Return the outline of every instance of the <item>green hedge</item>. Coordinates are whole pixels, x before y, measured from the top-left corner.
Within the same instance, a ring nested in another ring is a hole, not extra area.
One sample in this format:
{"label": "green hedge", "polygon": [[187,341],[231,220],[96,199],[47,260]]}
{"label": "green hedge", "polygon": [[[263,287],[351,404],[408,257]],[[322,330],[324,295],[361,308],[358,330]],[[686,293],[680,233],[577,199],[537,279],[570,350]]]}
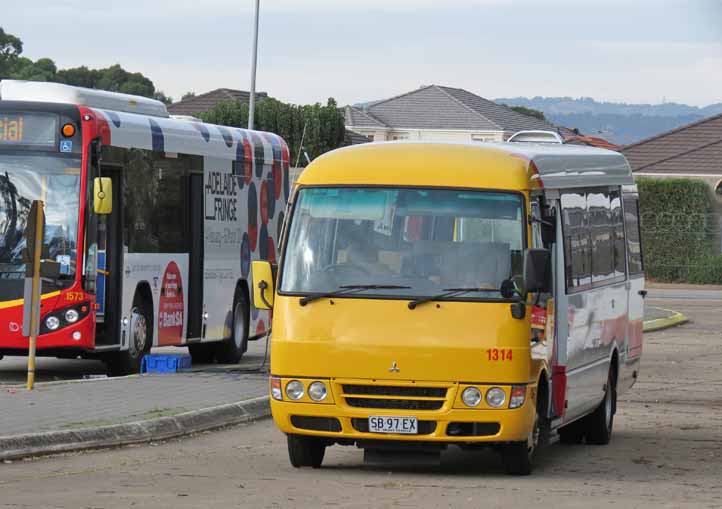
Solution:
{"label": "green hedge", "polygon": [[714,243],[719,233],[719,218],[714,212],[712,192],[703,181],[679,178],[667,179],[638,178],[637,182],[639,190],[643,248],[647,275],[652,279],[665,282],[709,283],[718,284],[722,283],[722,256],[714,256]]}
{"label": "green hedge", "polygon": [[[256,103],[254,118],[254,128],[258,130],[272,132],[281,136],[289,146],[292,167],[298,161],[300,166],[306,166],[306,161],[302,154],[299,159],[299,151],[305,125],[306,129],[303,145],[311,160],[326,152],[344,145],[345,133],[344,115],[338,108],[334,99],[330,98],[325,106],[318,103],[311,105],[296,105],[284,103],[273,98],[265,98]],[[199,115],[204,122],[222,125],[246,128],[248,124],[249,104],[236,101],[221,102],[212,109]]]}

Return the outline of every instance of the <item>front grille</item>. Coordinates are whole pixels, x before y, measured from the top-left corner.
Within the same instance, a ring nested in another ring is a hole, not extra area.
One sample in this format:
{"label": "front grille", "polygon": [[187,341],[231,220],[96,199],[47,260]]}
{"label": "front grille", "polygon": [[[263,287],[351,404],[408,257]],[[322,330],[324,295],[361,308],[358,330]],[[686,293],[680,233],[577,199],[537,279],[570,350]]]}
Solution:
{"label": "front grille", "polygon": [[445,400],[413,400],[391,399],[361,398],[347,397],[346,402],[349,406],[361,408],[386,409],[415,410],[439,410],[443,405]]}
{"label": "front grille", "polygon": [[301,416],[293,415],[291,418],[291,422],[294,427],[301,429],[316,431],[339,432],[341,431],[341,425],[339,420],[335,418],[306,416]]}
{"label": "front grille", "polygon": [[344,394],[349,395],[395,396],[398,397],[426,397],[445,398],[447,393],[447,388],[425,387],[393,386],[367,385],[343,384],[343,390]]}
{"label": "front grille", "polygon": [[[432,434],[436,430],[437,424],[435,421],[418,421],[418,435],[427,435]],[[368,419],[357,418],[353,418],[351,422],[354,429],[359,432],[368,433],[369,429]]]}
{"label": "front grille", "polygon": [[499,433],[500,427],[500,423],[466,422],[450,422],[447,427],[447,436],[493,436]]}

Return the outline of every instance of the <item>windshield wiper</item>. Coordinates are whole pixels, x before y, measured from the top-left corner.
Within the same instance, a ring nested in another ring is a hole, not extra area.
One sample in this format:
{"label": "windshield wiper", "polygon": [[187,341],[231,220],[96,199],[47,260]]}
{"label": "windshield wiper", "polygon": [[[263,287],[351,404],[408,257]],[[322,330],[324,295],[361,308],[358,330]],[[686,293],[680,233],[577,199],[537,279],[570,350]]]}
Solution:
{"label": "windshield wiper", "polygon": [[358,291],[376,289],[409,289],[409,286],[397,285],[382,285],[376,284],[374,285],[345,285],[341,286],[336,290],[319,294],[309,295],[300,299],[299,304],[302,306],[319,299],[354,293]]}
{"label": "windshield wiper", "polygon": [[500,292],[500,290],[495,288],[477,287],[464,287],[462,288],[449,288],[443,289],[444,293],[432,296],[422,297],[413,300],[408,303],[408,308],[412,310],[422,304],[434,301],[442,300],[448,297],[470,292],[481,292],[483,291]]}

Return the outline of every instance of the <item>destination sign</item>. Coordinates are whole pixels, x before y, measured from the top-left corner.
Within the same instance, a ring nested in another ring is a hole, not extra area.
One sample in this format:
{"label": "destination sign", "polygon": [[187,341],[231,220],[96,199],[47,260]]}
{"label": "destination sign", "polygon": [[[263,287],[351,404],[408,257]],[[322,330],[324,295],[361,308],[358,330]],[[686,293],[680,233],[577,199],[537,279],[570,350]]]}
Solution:
{"label": "destination sign", "polygon": [[0,146],[14,145],[41,148],[54,148],[58,131],[58,119],[56,115],[39,113],[16,113],[0,112]]}

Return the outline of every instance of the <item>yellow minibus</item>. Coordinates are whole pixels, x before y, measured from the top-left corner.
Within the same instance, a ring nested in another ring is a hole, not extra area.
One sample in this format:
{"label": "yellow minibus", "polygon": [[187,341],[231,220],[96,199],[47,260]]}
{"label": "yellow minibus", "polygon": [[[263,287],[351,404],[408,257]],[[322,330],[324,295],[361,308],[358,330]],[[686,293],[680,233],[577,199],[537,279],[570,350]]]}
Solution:
{"label": "yellow minibus", "polygon": [[562,443],[608,444],[619,393],[634,384],[641,354],[644,286],[636,189],[629,166],[622,154],[600,149],[551,143],[473,143],[394,142],[365,144],[332,151],[313,161],[300,175],[288,206],[278,267],[263,261],[252,262],[254,306],[272,310],[270,401],[275,424],[287,435],[289,459],[294,467],[321,467],[326,447],[336,444],[362,447],[367,462],[395,461],[400,455],[419,461],[435,460],[450,444],[465,447],[494,446],[500,453],[507,473],[530,474],[536,449],[558,436]]}

